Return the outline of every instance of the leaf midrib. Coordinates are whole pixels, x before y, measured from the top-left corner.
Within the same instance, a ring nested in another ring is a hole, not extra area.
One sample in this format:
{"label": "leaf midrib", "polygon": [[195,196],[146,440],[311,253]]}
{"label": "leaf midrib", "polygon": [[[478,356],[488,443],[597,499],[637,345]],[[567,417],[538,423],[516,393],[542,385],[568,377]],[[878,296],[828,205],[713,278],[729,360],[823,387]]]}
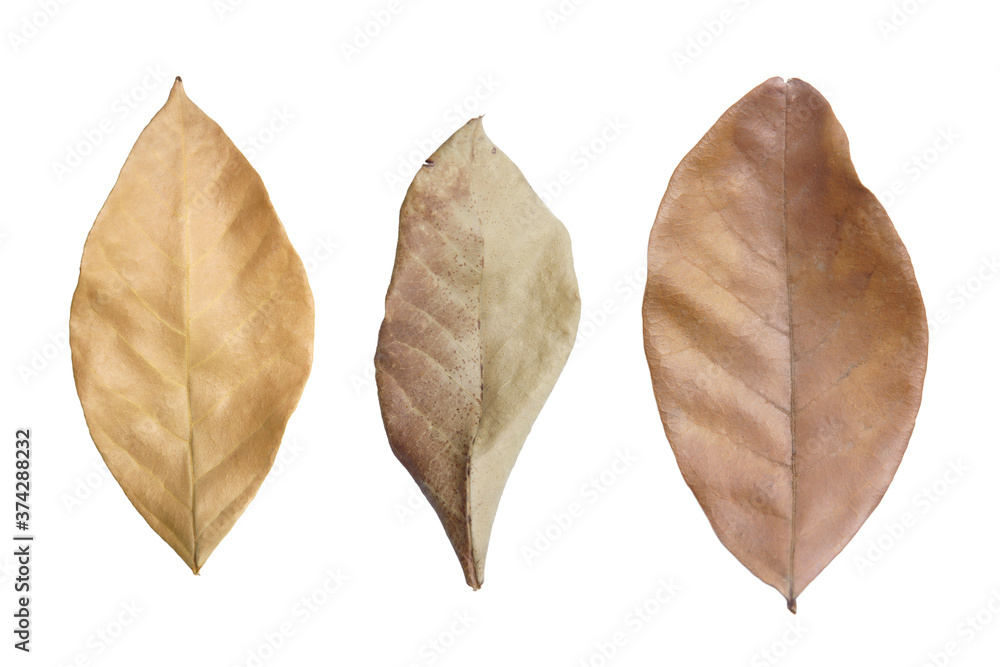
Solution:
{"label": "leaf midrib", "polygon": [[485,368],[482,357],[485,350],[482,327],[482,292],[486,269],[485,264],[486,252],[484,227],[476,199],[474,182],[475,170],[475,145],[477,132],[481,130],[481,117],[473,127],[470,143],[469,174],[469,191],[475,213],[480,224],[480,236],[483,246],[479,288],[477,292],[477,309],[476,320],[478,324],[480,355],[480,413],[476,431],[469,443],[469,450],[466,461],[466,527],[471,569],[474,581],[470,583],[475,591],[483,584],[477,565],[477,555],[474,541],[472,495],[472,462],[475,444],[478,439],[483,420],[482,409],[485,399]]}
{"label": "leaf midrib", "polygon": [[190,208],[188,198],[187,159],[183,100],[179,100],[179,110],[181,150],[184,218],[185,254],[185,298],[184,317],[185,339],[185,381],[188,411],[188,439],[192,553],[192,568],[195,574],[199,572],[198,559],[198,533],[196,525],[196,481],[194,467],[193,431],[194,427],[191,397],[190,323],[191,244],[190,239]]}
{"label": "leaf midrib", "polygon": [[796,542],[796,516],[797,494],[796,471],[796,436],[795,365],[794,336],[792,315],[791,276],[788,228],[787,195],[787,165],[789,82],[785,81],[783,88],[784,96],[782,126],[782,226],[784,238],[788,343],[789,357],[789,407],[791,502],[789,534],[788,575],[788,592],[786,597],[789,610],[795,611],[794,563]]}

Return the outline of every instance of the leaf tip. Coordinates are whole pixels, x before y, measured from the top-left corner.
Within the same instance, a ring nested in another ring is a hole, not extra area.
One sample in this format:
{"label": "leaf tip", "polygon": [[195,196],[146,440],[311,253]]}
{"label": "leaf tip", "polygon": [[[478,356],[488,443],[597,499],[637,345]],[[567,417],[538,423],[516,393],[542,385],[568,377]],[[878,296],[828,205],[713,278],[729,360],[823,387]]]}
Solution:
{"label": "leaf tip", "polygon": [[477,130],[481,132],[485,133],[483,127],[483,119],[484,115],[479,115],[479,116],[471,118],[466,125],[471,128],[472,128],[474,132]]}
{"label": "leaf tip", "polygon": [[796,598],[789,598],[787,602],[787,609],[793,614],[797,614],[797,602]]}
{"label": "leaf tip", "polygon": [[182,78],[176,75],[175,80],[170,92],[170,96],[177,94],[184,96],[186,96],[184,90]]}
{"label": "leaf tip", "polygon": [[471,587],[473,591],[478,591],[482,587],[483,581],[483,576],[472,559],[462,559],[463,568],[467,584]]}

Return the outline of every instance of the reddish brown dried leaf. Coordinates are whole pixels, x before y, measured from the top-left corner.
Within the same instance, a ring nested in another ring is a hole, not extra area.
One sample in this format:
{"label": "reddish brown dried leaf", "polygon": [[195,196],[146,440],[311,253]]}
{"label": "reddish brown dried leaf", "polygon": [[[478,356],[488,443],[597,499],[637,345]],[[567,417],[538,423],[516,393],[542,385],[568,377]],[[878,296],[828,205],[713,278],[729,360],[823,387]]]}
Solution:
{"label": "reddish brown dried leaf", "polygon": [[925,370],[928,337],[924,308],[908,255],[883,207],[859,181],[849,155],[847,138],[824,97],[804,81],[772,79],[756,88],[726,112],[676,168],[650,234],[649,275],[643,310],[645,347],[662,422],[684,476],[724,545],[756,575],[781,592],[794,612],[796,597],[845,546],[883,497],[904,453],[917,414]]}

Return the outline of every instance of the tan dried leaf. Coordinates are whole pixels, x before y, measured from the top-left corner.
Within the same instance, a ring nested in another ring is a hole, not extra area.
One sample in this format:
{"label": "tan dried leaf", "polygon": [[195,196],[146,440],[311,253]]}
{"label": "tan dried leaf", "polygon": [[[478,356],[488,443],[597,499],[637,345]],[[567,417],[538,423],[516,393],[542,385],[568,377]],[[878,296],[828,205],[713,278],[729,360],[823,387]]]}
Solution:
{"label": "tan dried leaf", "polygon": [[726,112],[678,166],[671,179],[651,233],[643,315],[645,347],[662,422],[684,476],[724,545],[756,575],[781,592],[794,612],[796,597],[845,546],[882,498],[905,451],[919,405],[926,364],[928,336],[924,308],[909,257],[883,207],[859,180],[849,156],[847,137],[822,95],[803,81],[774,78],[757,87]]}
{"label": "tan dried leaf", "polygon": [[104,460],[136,509],[196,574],[251,501],[275,459],[284,428],[301,395],[311,366],[314,316],[312,297],[302,263],[289,241],[257,173],[219,127],[187,98],[179,76],[164,106],[141,133],[87,239],[71,311],[70,336],[75,381],[90,432]]}
{"label": "tan dried leaf", "polygon": [[460,560],[469,585],[476,589],[482,585],[485,555],[502,490],[529,431],[557,379],[573,345],[581,313],[568,232],[540,200],[514,164],[485,136],[480,119],[474,119],[454,133],[427,161],[411,184],[401,209],[397,252],[375,359],[377,383],[382,414],[391,447],[436,510]]}

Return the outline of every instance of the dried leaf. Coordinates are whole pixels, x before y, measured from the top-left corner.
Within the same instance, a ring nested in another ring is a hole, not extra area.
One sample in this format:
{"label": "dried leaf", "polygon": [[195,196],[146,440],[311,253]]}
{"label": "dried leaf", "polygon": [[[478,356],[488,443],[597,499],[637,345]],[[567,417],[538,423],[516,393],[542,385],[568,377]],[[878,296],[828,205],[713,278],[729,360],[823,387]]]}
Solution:
{"label": "dried leaf", "polygon": [[918,410],[925,369],[928,335],[923,305],[909,258],[884,209],[856,176],[843,130],[821,94],[803,81],[774,78],[756,88],[726,112],[676,168],[649,238],[649,277],[643,309],[645,347],[662,422],[684,476],[724,545],[762,580],[780,590],[794,612],[796,597],[845,546],[882,498],[902,458]]}
{"label": "dried leaf", "polygon": [[178,77],[166,103],[140,135],[88,237],[71,311],[70,334],[75,380],[90,432],[108,467],[138,511],[196,574],[248,505],[272,465],[287,422],[300,397],[312,363],[313,301],[302,263],[292,247],[258,175],[217,124],[188,99]]}
{"label": "dried leaf", "polygon": [[479,118],[461,128],[429,158],[412,183],[401,208],[398,247],[375,359],[379,399],[390,445],[437,512],[461,562],[469,586],[480,588],[491,529],[504,485],[532,425],[564,365],[573,344],[580,315],[580,303],[567,231],[535,194],[519,170],[486,136]]}

